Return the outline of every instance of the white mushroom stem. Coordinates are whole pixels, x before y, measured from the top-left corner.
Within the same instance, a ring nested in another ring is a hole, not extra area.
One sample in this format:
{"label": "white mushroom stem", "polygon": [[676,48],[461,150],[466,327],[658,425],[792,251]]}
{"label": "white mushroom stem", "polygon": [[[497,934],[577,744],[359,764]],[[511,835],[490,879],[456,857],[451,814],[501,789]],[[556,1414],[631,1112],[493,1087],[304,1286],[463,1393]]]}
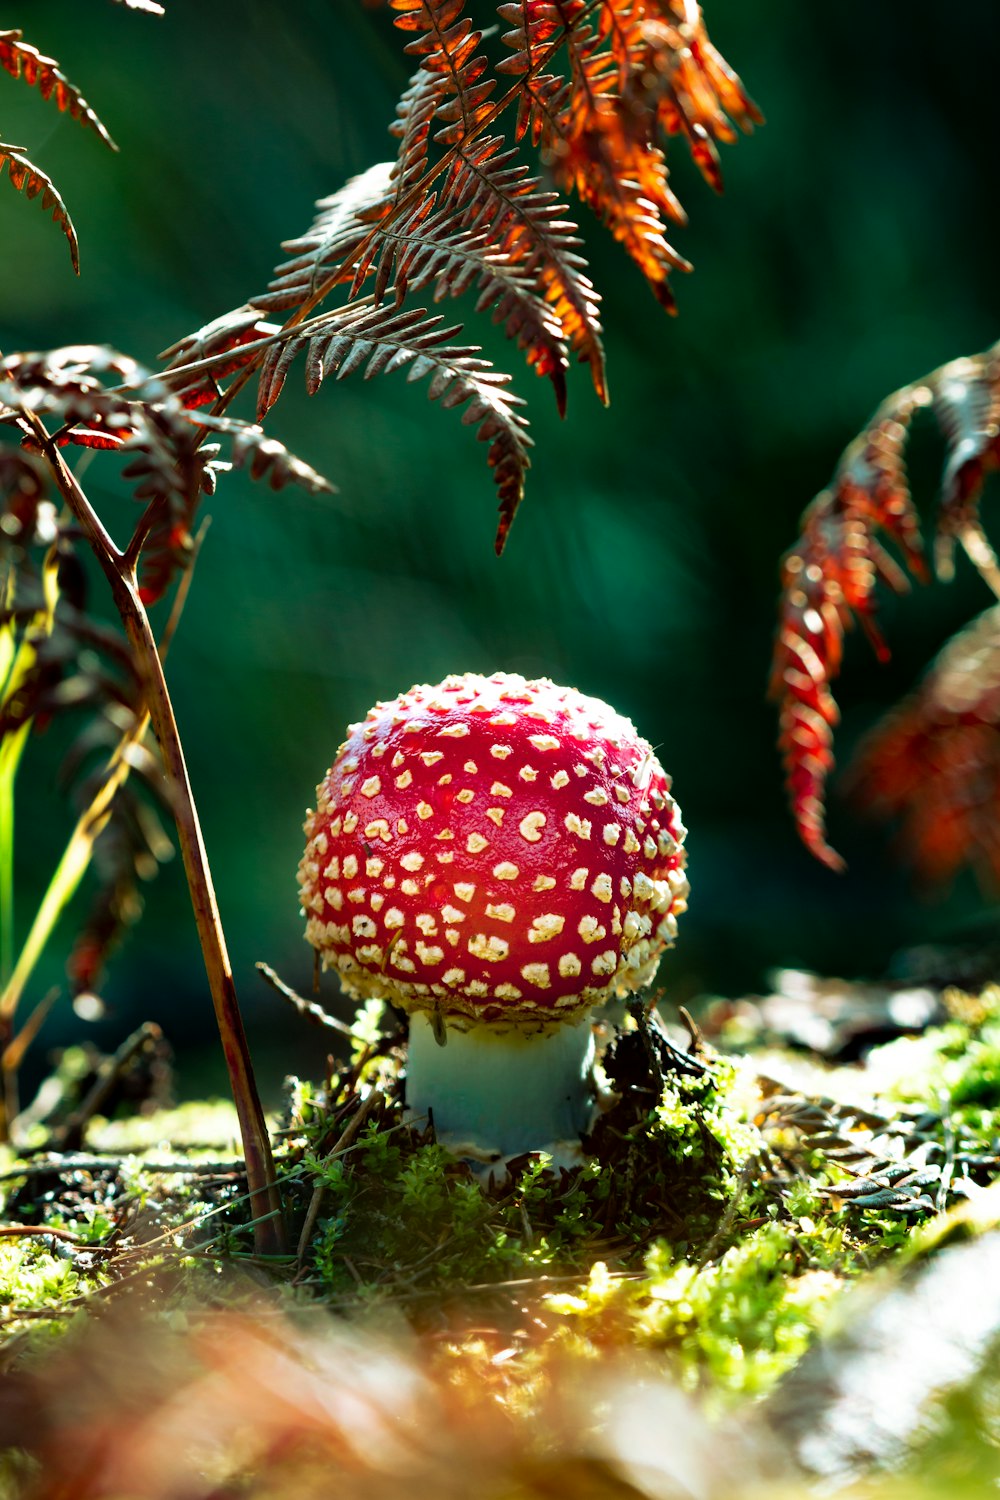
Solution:
{"label": "white mushroom stem", "polygon": [[594,1105],[592,1074],[594,1043],[591,1023],[561,1024],[549,1030],[523,1030],[511,1025],[473,1024],[462,1030],[449,1024],[437,1029],[445,1044],[438,1042],[431,1018],[420,1011],[411,1015],[406,1082],[408,1117],[419,1124],[432,1114],[438,1140],[454,1152],[473,1145],[477,1156],[511,1157],[530,1150],[547,1150],[571,1143],[578,1146],[580,1133],[589,1128]]}

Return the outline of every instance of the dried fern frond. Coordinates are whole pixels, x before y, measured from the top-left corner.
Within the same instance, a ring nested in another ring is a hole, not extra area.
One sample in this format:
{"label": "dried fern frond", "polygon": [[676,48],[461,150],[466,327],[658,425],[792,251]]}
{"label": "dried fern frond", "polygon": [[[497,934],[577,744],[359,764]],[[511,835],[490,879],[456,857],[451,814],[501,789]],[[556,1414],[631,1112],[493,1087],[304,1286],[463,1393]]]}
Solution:
{"label": "dried fern frond", "polygon": [[293,256],[277,268],[266,293],[253,299],[253,306],[264,311],[285,311],[302,306],[313,299],[319,286],[338,278],[354,278],[354,256],[369,236],[371,226],[386,215],[392,203],[393,162],[377,164],[347,182],[339,191],[317,203],[318,213],[309,231],[297,239],[284,242],[282,248]]}
{"label": "dried fern frond", "polygon": [[96,134],[111,149],[117,149],[113,140],[96,113],[87,102],[78,88],[66,78],[55,59],[46,56],[24,41],[21,29],[0,31],[0,65],[13,77],[36,87],[45,100],[53,100],[58,110],[66,113]]}
{"label": "dried fern frond", "polygon": [[395,118],[388,131],[400,141],[393,169],[394,188],[393,203],[396,208],[409,191],[418,187],[427,165],[431,124],[447,92],[448,81],[446,75],[419,67],[397,105]]}
{"label": "dried fern frond", "polygon": [[445,123],[435,134],[435,139],[443,145],[452,145],[471,136],[488,119],[489,100],[497,85],[497,80],[488,76],[488,59],[478,51],[483,35],[464,14],[465,0],[389,0],[390,6],[396,13],[395,26],[414,37],[404,48],[408,55],[420,58],[422,72],[441,78],[442,96],[435,109],[435,118]]}
{"label": "dried fern frond", "polygon": [[[638,86],[619,93],[620,60],[598,30],[580,18],[566,32],[574,84],[565,108],[552,127],[541,131],[542,144],[552,158],[555,178],[595,211],[637,265],[660,304],[670,312],[677,310],[668,279],[674,270],[691,270],[690,264],[673,248],[666,236],[665,221],[684,224],[686,215],[668,185],[665,157],[654,142],[648,96]],[[573,8],[573,16],[582,17],[588,8],[577,0]],[[558,7],[570,12],[569,4]]]}
{"label": "dried fern frond", "polygon": [[193,524],[203,495],[212,491],[220,468],[216,451],[203,445],[209,431],[230,437],[236,466],[247,462],[255,479],[266,473],[273,489],[292,482],[312,492],[331,489],[326,480],[255,426],[237,418],[205,415],[197,410],[198,385],[192,386],[187,374],[189,351],[221,354],[223,366],[239,367],[241,344],[258,340],[262,324],[252,309],[221,319],[181,345],[182,375],[176,378],[179,393],[129,358],[99,347],[79,346],[38,354],[15,355],[0,363],[0,420],[15,422],[27,411],[42,416],[60,431],[60,442],[116,450],[126,461],[120,473],[131,482],[134,498],[148,508],[141,539],[142,576],[140,594],[145,604],[158,601],[191,556]]}
{"label": "dried fern frond", "polygon": [[[62,766],[62,778],[75,777],[71,801],[83,818],[100,798],[107,779],[109,763],[126,738],[129,777],[116,788],[105,822],[93,845],[92,867],[95,888],[85,915],[77,931],[67,963],[67,972],[75,995],[99,989],[108,961],[129,929],[140,919],[144,906],[143,889],[175,852],[160,817],[160,810],[170,813],[169,787],[158,751],[143,742],[137,731],[141,724],[133,712],[108,709],[95,717],[75,741]],[[87,758],[99,754],[101,759],[84,774]]]}
{"label": "dried fern frond", "polygon": [[[196,408],[215,402],[221,394],[220,380],[242,369],[253,359],[255,351],[245,348],[280,332],[278,326],[262,320],[256,308],[245,306],[215,319],[193,334],[182,338],[158,356],[165,363],[164,380],[188,408]],[[202,362],[208,362],[207,368],[201,368]],[[220,354],[230,358],[219,359]]]}
{"label": "dried fern frond", "polygon": [[[996,347],[976,357],[952,362],[893,395],[879,407],[867,429],[845,450],[830,488],[818,495],[803,515],[801,537],[782,563],[782,593],[770,691],[779,704],[779,743],[785,763],[790,801],[800,837],[815,856],[835,870],[843,863],[825,839],[825,784],[834,765],[833,732],[839,714],[829,686],[840,670],[844,631],[857,616],[881,660],[889,653],[875,622],[879,581],[896,591],[907,589],[910,576],[924,582],[927,572],[918,518],[910,496],[905,467],[905,447],[914,413],[928,406],[935,412],[946,442],[946,461],[935,527],[938,573],[949,577],[951,550],[956,537],[994,590],[1000,585],[1000,568],[979,522],[978,505],[985,474],[1000,462],[996,420],[1000,412],[1000,356]],[[903,567],[884,549],[883,540],[892,541],[902,558]]]}
{"label": "dried fern frond", "polygon": [[[289,257],[277,267],[268,289],[232,315],[246,331],[247,354],[227,391],[217,389],[224,365],[199,335],[170,351],[172,385],[179,390],[187,362],[209,366],[191,371],[190,400],[201,402],[215,389],[224,407],[255,367],[261,369],[259,413],[276,400],[291,361],[315,339],[297,329],[340,287],[347,306],[329,317],[367,318],[391,291],[399,311],[408,293],[432,286],[436,300],[470,291],[524,354],[530,367],[552,382],[560,412],[566,409],[566,372],[572,355],[589,365],[597,396],[608,401],[597,292],[589,278],[577,226],[556,194],[521,156],[533,146],[559,187],[580,197],[603,219],[641,270],[661,304],[672,310],[671,272],[689,265],[666,238],[666,222],[684,223],[683,211],[668,185],[663,143],[682,134],[705,175],[718,188],[718,147],[762,119],[739,80],[711,44],[695,0],[523,0],[496,6],[505,27],[498,43],[474,24],[463,0],[387,0],[409,55],[419,61],[389,131],[399,140],[396,161],[375,166],[320,203],[308,233],[283,244]],[[465,418],[488,423],[489,457],[501,490],[500,550],[520,498],[526,461],[524,418],[481,394]],[[254,313],[285,313],[285,325],[269,349],[255,346]],[[369,363],[367,374],[398,366],[388,357]]]}
{"label": "dried fern frond", "polygon": [[1000,465],[1000,344],[973,358],[953,361],[936,372],[933,382],[934,411],[945,434],[948,452],[942,483],[942,500],[935,559],[939,576],[952,577],[954,541],[959,540],[978,567],[986,573],[995,590],[1000,579],[1000,569],[980,526],[978,508],[986,475]]}
{"label": "dried fern frond", "polygon": [[[265,433],[261,427],[230,418],[202,414],[196,419],[199,425],[229,437],[231,441],[231,464],[225,467],[247,468],[255,481],[266,477],[272,490],[279,490],[293,484],[311,494],[335,493],[335,487],[321,474],[293,454],[278,440]],[[217,473],[224,466],[214,459],[211,467]]]}
{"label": "dried fern frond", "polygon": [[1000,606],[993,606],[953,638],[941,652],[918,689],[889,714],[862,743],[849,773],[849,789],[858,802],[877,816],[899,820],[903,853],[922,879],[937,884],[950,882],[962,867],[971,865],[985,889],[995,894],[1000,887]]}
{"label": "dried fern frond", "polygon": [[66,237],[74,270],[78,275],[80,270],[79,247],[76,231],[62,198],[49,177],[24,154],[23,149],[0,141],[0,176],[5,165],[11,182],[17,191],[23,190],[28,200],[41,196],[43,208],[50,211],[53,219]]}
{"label": "dried fern frond", "polygon": [[446,407],[461,407],[463,424],[476,426],[479,439],[488,443],[487,462],[492,470],[501,508],[496,547],[500,551],[523,494],[531,442],[521,410],[524,402],[508,390],[510,375],[495,371],[476,345],[449,344],[461,325],[444,326],[444,319],[421,308],[400,310],[388,303],[378,307],[358,302],[311,321],[308,332],[273,347],[262,361],[257,414],[262,418],[278,398],[291,364],[305,353],[307,392],[314,394],[330,374],[340,380],[363,368],[365,378],[406,368],[408,382],[430,377],[428,396]]}
{"label": "dried fern frond", "polygon": [[[277,489],[294,483],[313,493],[331,489],[323,477],[252,423],[199,411],[193,403],[198,391],[187,373],[177,377],[178,392],[126,356],[102,347],[78,346],[55,351],[15,354],[0,362],[0,424],[21,447],[0,444],[0,666],[5,641],[29,639],[16,682],[0,679],[0,744],[19,744],[28,730],[71,712],[84,717],[84,726],[67,755],[65,779],[75,781],[79,816],[67,873],[56,871],[65,904],[92,856],[98,875],[98,892],[74,949],[69,968],[77,989],[95,985],[112,946],[142,909],[141,886],[171,849],[154,810],[156,799],[169,806],[160,761],[142,746],[148,722],[144,697],[147,679],[140,679],[130,643],[90,614],[76,531],[51,505],[52,477],[37,423],[57,441],[111,450],[144,510],[126,549],[113,551],[124,577],[138,573],[140,599],[151,604],[161,598],[195,554],[192,533],[202,495],[213,490],[220,471],[242,466]],[[194,353],[237,369],[243,361],[242,348],[268,338],[256,312],[246,308],[186,341],[178,358]],[[229,444],[231,461],[224,461],[210,436]],[[12,1015],[20,991],[5,996],[1,1005]],[[56,904],[46,935],[62,906]],[[102,762],[88,772],[96,752]]]}
{"label": "dried fern frond", "polygon": [[[4,581],[0,620],[0,654],[14,667],[0,679],[0,742],[7,753],[33,729],[45,729],[53,719],[85,714],[85,722],[64,758],[59,779],[69,790],[86,827],[84,862],[63,861],[43,904],[53,904],[52,923],[76,886],[92,853],[98,880],[91,912],[82,925],[68,968],[75,990],[91,988],[99,979],[110,948],[141,909],[138,882],[148,879],[171,849],[148,804],[122,776],[98,804],[93,801],[105,769],[86,771],[92,755],[117,745],[141,712],[142,686],[126,641],[87,610],[86,577],[72,537],[59,526],[43,463],[34,455],[0,445],[0,576]],[[165,783],[158,758],[137,741],[130,747],[128,767],[162,801]],[[26,960],[24,948],[9,989],[5,988],[0,1008],[9,1017],[17,1003]],[[37,939],[37,920],[30,941],[39,952],[45,937]]]}
{"label": "dried fern frond", "polygon": [[[675,305],[668,278],[674,269],[691,269],[666,238],[666,222],[685,223],[685,215],[667,183],[665,158],[656,143],[657,126],[668,134],[685,133],[697,164],[715,187],[721,186],[716,143],[735,140],[732,121],[746,131],[763,119],[737,78],[709,42],[699,7],[628,0],[610,0],[599,6],[595,25],[587,0],[558,0],[552,4],[522,1],[498,7],[502,19],[515,24],[501,39],[515,54],[504,66],[505,72],[525,71],[517,137],[527,134],[545,150],[557,181],[580,196],[604,221],[642,271],[658,300],[671,312]],[[567,47],[572,68],[568,85],[557,74],[537,75],[559,41]]]}

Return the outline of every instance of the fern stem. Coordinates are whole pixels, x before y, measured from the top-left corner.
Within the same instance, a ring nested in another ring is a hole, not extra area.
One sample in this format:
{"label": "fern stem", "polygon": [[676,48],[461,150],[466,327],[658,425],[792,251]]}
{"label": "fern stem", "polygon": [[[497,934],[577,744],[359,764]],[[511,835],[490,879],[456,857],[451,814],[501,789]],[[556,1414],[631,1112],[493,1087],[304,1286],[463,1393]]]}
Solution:
{"label": "fern stem", "polygon": [[144,683],[147,706],[172,786],[174,817],[201,946],[241,1132],[255,1231],[255,1249],[261,1255],[284,1255],[286,1242],[270,1144],[253,1070],[205,846],[176,721],[153,631],[139,595],[134,571],[124,569],[124,555],[115,547],[37,415],[31,417],[32,425],[54,473],[62,495],[87,538],[106,577]]}

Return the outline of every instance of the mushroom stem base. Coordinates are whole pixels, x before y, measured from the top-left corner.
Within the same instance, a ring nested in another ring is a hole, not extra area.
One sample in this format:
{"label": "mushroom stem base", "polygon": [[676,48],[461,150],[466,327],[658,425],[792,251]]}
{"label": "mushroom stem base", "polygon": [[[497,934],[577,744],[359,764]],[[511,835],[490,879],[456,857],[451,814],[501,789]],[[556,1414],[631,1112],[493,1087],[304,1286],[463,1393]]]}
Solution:
{"label": "mushroom stem base", "polygon": [[465,1030],[445,1025],[443,1046],[436,1040],[432,1020],[422,1012],[411,1015],[406,1084],[408,1118],[419,1123],[432,1113],[438,1141],[459,1154],[466,1145],[476,1154],[508,1157],[570,1143],[579,1144],[579,1135],[590,1126],[594,1102],[592,1079],[594,1044],[590,1020],[532,1032],[509,1026],[478,1025]]}

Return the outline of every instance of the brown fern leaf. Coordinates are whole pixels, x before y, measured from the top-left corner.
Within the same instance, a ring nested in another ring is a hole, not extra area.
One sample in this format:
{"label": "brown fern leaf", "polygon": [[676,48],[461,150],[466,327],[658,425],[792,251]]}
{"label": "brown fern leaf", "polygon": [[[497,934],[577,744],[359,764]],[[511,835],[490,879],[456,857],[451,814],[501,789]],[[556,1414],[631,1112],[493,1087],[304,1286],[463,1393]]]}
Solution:
{"label": "brown fern leaf", "polygon": [[[435,300],[460,294],[474,286],[478,288],[477,311],[492,310],[493,320],[504,323],[506,334],[525,352],[530,365],[552,380],[560,413],[565,411],[568,352],[560,321],[537,287],[534,264],[506,248],[494,225],[494,202],[477,191],[481,184],[473,182],[473,197],[466,193],[464,207],[458,208],[455,191],[442,193],[443,207],[429,214],[427,200],[408,216],[383,234],[384,249],[379,268],[380,279],[394,260],[396,300],[431,283],[435,283]],[[376,282],[376,298],[382,289]]]}
{"label": "brown fern leaf", "polygon": [[506,389],[511,377],[493,369],[476,346],[454,346],[448,342],[460,329],[460,325],[445,327],[440,316],[429,316],[424,309],[400,310],[388,303],[375,307],[363,301],[315,319],[301,333],[269,351],[262,364],[258,400],[258,417],[263,417],[277,399],[292,363],[301,353],[306,355],[306,389],[313,395],[329,375],[342,379],[364,367],[364,378],[405,368],[409,382],[430,376],[429,397],[447,407],[463,407],[462,423],[477,426],[479,439],[489,443],[487,460],[492,470],[501,508],[495,548],[500,553],[523,494],[531,441],[520,407],[525,403]]}
{"label": "brown fern leaf", "polygon": [[848,789],[869,812],[899,821],[903,853],[922,879],[933,884],[950,882],[963,866],[972,866],[984,888],[994,895],[1000,887],[1000,606],[993,606],[951,640],[938,657],[919,689],[888,715],[863,742],[849,774]]}
{"label": "brown fern leaf", "polygon": [[322,475],[294,455],[279,441],[264,433],[261,427],[230,418],[202,414],[192,420],[197,425],[230,437],[233,468],[248,468],[254,481],[267,476],[270,487],[275,490],[294,484],[312,494],[335,493],[335,487]]}
{"label": "brown fern leaf", "polygon": [[43,208],[51,211],[54,222],[59,226],[67,240],[74,270],[78,275],[80,270],[78,238],[71,219],[63,201],[52,181],[23,154],[22,148],[0,142],[0,174],[5,164],[12,183],[16,190],[23,190],[29,199],[41,196]]}
{"label": "brown fern leaf", "polygon": [[238,419],[191,410],[171,397],[153,404],[146,402],[136,412],[134,434],[123,447],[126,454],[134,454],[121,475],[133,483],[134,498],[155,507],[142,555],[140,598],[150,605],[163,596],[179,569],[188,567],[194,550],[193,531],[196,514],[203,495],[214,492],[217,475],[230,466],[217,458],[218,450],[203,443],[206,430],[230,437],[233,467],[248,467],[253,480],[266,476],[273,490],[293,483],[313,493],[331,492],[333,487],[323,477],[256,426]]}
{"label": "brown fern leaf", "polygon": [[627,87],[624,95],[618,92],[619,63],[599,32],[584,21],[573,22],[568,0],[557,0],[556,10],[567,17],[566,38],[572,69],[572,92],[556,127],[556,135],[546,142],[556,180],[578,195],[604,222],[642,272],[658,301],[670,313],[677,309],[668,280],[673,270],[690,270],[690,264],[668,243],[664,220],[685,223],[685,215],[667,182],[665,157],[654,142],[655,117],[641,91]]}
{"label": "brown fern leaf", "polygon": [[[178,372],[168,383],[187,408],[195,409],[215,401],[221,393],[219,381],[243,368],[254,356],[254,351],[246,352],[245,347],[279,333],[277,325],[263,321],[255,307],[244,306],[213,320],[195,333],[178,341],[159,356],[165,363],[165,376]],[[217,360],[210,368],[191,371],[190,367],[209,360]],[[231,353],[231,358],[218,360],[218,356]]]}
{"label": "brown fern leaf", "polygon": [[390,133],[401,141],[393,169],[394,202],[398,203],[402,197],[418,184],[426,168],[432,120],[449,95],[449,75],[422,67],[417,70],[396,108],[396,118],[389,128]]}
{"label": "brown fern leaf", "polygon": [[133,430],[133,413],[131,400],[113,388],[108,390],[105,380],[131,382],[141,378],[143,373],[135,362],[100,346],[80,345],[52,351],[17,353],[0,362],[0,400],[7,401],[9,412],[0,412],[0,419],[12,419],[23,409],[54,416],[62,431],[56,441],[97,448],[118,449]]}
{"label": "brown fern leaf", "polygon": [[936,559],[939,576],[952,576],[954,540],[960,538],[975,563],[997,580],[1000,570],[979,522],[979,501],[986,475],[1000,466],[1000,344],[979,355],[950,362],[929,378],[936,415],[947,442],[947,456],[942,482],[942,500],[939,514]]}
{"label": "brown fern leaf", "polygon": [[449,206],[428,217],[420,211],[387,232],[386,240],[396,251],[396,289],[400,300],[408,290],[417,290],[435,281],[435,301],[447,295],[458,295],[477,284],[480,289],[476,310],[493,309],[494,321],[504,321],[506,334],[524,351],[537,372],[552,379],[560,412],[564,414],[566,397],[565,372],[569,360],[560,325],[543,299],[536,294],[533,279],[510,254],[494,249],[487,231],[477,227],[457,228]]}
{"label": "brown fern leaf", "polygon": [[[339,191],[317,203],[318,214],[308,234],[282,245],[294,257],[278,267],[266,293],[253,299],[253,306],[268,311],[286,310],[302,306],[323,286],[333,287],[337,280],[352,279],[357,252],[373,227],[389,212],[393,202],[394,163],[379,163],[346,183]],[[372,264],[370,255],[359,275],[362,280]]]}
{"label": "brown fern leaf", "polygon": [[[116,448],[126,460],[121,476],[132,483],[134,497],[149,509],[143,524],[140,595],[147,605],[160,599],[180,568],[187,566],[192,552],[192,528],[202,494],[213,491],[217,474],[227,467],[204,441],[207,433],[216,432],[231,439],[234,466],[248,465],[254,479],[267,474],[274,489],[293,482],[314,492],[331,489],[324,479],[257,428],[239,419],[204,413],[188,403],[191,393],[190,364],[184,358],[176,371],[157,378],[131,360],[103,347],[79,346],[45,353],[13,355],[0,363],[0,421],[16,422],[25,411],[44,417],[61,432],[61,441]],[[248,339],[259,346],[262,327],[254,309],[242,309],[211,324],[182,346],[223,364],[242,363],[239,347]],[[171,380],[180,387],[177,395],[167,388]]]}
{"label": "brown fern leaf", "polygon": [[421,58],[421,68],[428,73],[440,75],[450,98],[436,108],[435,116],[446,123],[435,134],[435,139],[444,145],[451,145],[471,135],[489,113],[489,99],[496,86],[496,80],[487,76],[488,62],[485,56],[476,52],[483,35],[464,14],[465,0],[390,0],[390,6],[396,13],[395,26],[415,36],[405,47],[407,54]]}
{"label": "brown fern leaf", "polygon": [[53,99],[57,108],[93,131],[110,149],[117,149],[110,135],[97,115],[76,87],[62,73],[56,60],[40,53],[37,49],[23,41],[21,30],[0,31],[0,64],[11,76],[37,88],[45,100]]}
{"label": "brown fern leaf", "polygon": [[123,453],[130,459],[122,470],[122,477],[130,482],[135,500],[156,507],[143,553],[139,594],[144,604],[151,605],[161,598],[178,570],[188,566],[193,550],[192,527],[201,496],[206,456],[198,451],[197,434],[183,422],[184,408],[177,403],[166,408],[150,406],[136,412],[132,434],[123,445]]}
{"label": "brown fern leaf", "polygon": [[[566,206],[518,161],[515,149],[505,149],[502,137],[485,137],[461,149],[440,192],[441,201],[453,205],[463,225],[484,230],[493,245],[518,266],[520,272],[533,277],[536,292],[547,305],[566,346],[589,365],[595,390],[605,405],[608,399],[599,310],[600,297],[586,273],[576,224],[565,217]],[[530,345],[523,345],[538,373],[551,374],[543,351],[540,359],[533,358]],[[497,322],[505,314],[493,313]],[[508,323],[508,336],[515,336]]]}
{"label": "brown fern leaf", "polygon": [[[537,0],[515,0],[497,6],[498,15],[512,27],[500,39],[514,54],[497,65],[498,72],[519,75],[521,79],[518,117],[515,129],[515,139],[520,142],[527,134],[534,146],[555,141],[559,132],[559,124],[570,94],[570,85],[561,75],[542,71],[553,54],[553,45],[561,37],[563,28],[586,9],[581,0],[569,0],[562,8],[552,3],[537,4]],[[573,12],[569,18],[562,12]]]}
{"label": "brown fern leaf", "polygon": [[[399,296],[428,278],[416,279],[412,262],[421,260],[421,242],[435,263],[436,296],[456,295],[478,279],[480,311],[492,307],[494,321],[502,322],[537,372],[552,379],[561,413],[565,410],[566,347],[572,348],[580,360],[589,363],[598,396],[608,402],[599,314],[599,296],[585,272],[577,229],[555,193],[542,187],[499,135],[460,143],[436,196],[419,197],[407,215],[378,229],[359,259],[351,295],[358,291],[373,262],[378,259],[374,298],[380,300],[392,276]],[[476,246],[467,232],[488,235],[490,257],[475,269]],[[442,240],[454,238],[453,281],[441,251]]]}
{"label": "brown fern leaf", "polygon": [[924,580],[926,571],[917,517],[909,493],[902,451],[913,413],[928,401],[926,389],[909,387],[882,404],[866,431],[844,453],[831,488],[820,493],[805,512],[800,540],[783,561],[779,624],[772,671],[771,693],[779,703],[779,744],[785,763],[789,795],[798,831],[808,849],[831,869],[842,869],[842,860],[825,840],[824,787],[834,763],[832,736],[839,714],[829,686],[840,670],[844,630],[856,615],[880,658],[888,655],[875,621],[875,585],[880,579],[899,592],[908,586],[907,575],[881,546],[880,533],[896,542],[912,575]]}
{"label": "brown fern leaf", "polygon": [[687,139],[694,161],[715,191],[723,189],[718,144],[736,141],[734,124],[747,133],[764,119],[740,81],[709,40],[700,10],[681,1],[661,0],[662,19],[647,22],[643,31],[647,51],[638,61],[637,68],[655,98],[659,123],[668,135],[682,133]]}

